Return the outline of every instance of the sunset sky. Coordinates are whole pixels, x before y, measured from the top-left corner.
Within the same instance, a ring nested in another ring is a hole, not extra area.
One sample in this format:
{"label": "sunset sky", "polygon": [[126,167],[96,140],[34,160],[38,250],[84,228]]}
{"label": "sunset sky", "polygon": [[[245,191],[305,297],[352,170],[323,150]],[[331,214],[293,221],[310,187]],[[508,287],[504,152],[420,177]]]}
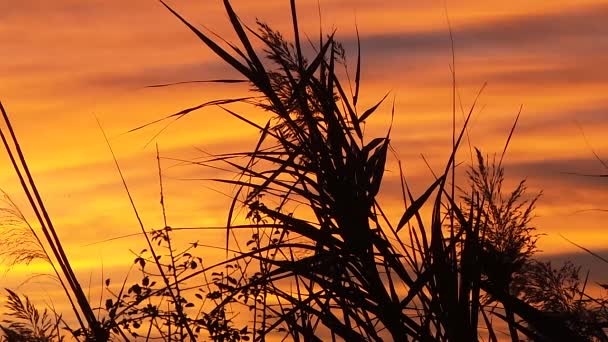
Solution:
{"label": "sunset sky", "polygon": [[[186,108],[210,100],[247,95],[247,86],[196,84],[161,88],[144,88],[148,85],[239,76],[222,62],[156,0],[23,0],[0,2],[0,99],[10,114],[33,173],[51,215],[86,289],[90,278],[98,287],[100,274],[121,281],[136,252],[145,247],[140,236],[103,241],[139,233],[138,226],[96,120],[97,116],[110,139],[147,229],[162,227],[154,143],[158,143],[163,158],[163,171],[168,220],[172,227],[217,227],[225,224],[230,199],[209,188],[230,194],[230,189],[210,182],[187,179],[214,177],[212,170],[183,165],[173,159],[195,160],[203,155],[201,150],[213,153],[252,149],[259,133],[214,107],[193,113],[176,122],[149,144],[164,123],[126,134],[131,129]],[[299,0],[300,28],[316,42],[320,22],[325,33],[337,28],[336,38],[347,48],[351,78],[356,64],[356,25],[361,35],[362,61],[361,109],[371,106],[390,90],[389,100],[365,129],[368,136],[381,136],[388,130],[392,97],[396,108],[391,140],[403,163],[410,185],[419,195],[433,179],[420,154],[424,155],[435,172],[444,166],[450,151],[452,122],[451,47],[447,14],[453,31],[458,94],[467,112],[479,89],[488,82],[474,113],[470,130],[471,143],[489,155],[501,152],[521,104],[524,108],[504,163],[509,187],[525,177],[531,192],[543,191],[533,224],[545,235],[538,244],[546,257],[558,257],[579,252],[559,234],[601,254],[608,251],[607,212],[590,209],[608,209],[608,180],[569,174],[608,173],[592,153],[608,160],[608,1],[592,0],[566,1],[496,1],[320,0],[321,19],[317,0]],[[193,23],[236,42],[220,1],[168,0],[169,4]],[[233,0],[232,4],[244,23],[254,26],[257,17],[291,38],[288,0],[255,1]],[[0,187],[8,193],[34,222],[7,156],[0,157]],[[382,201],[398,221],[401,207],[396,164],[394,159],[388,164]],[[43,264],[16,268],[0,276],[0,287],[16,287],[33,274],[49,271]],[[222,230],[180,232],[185,241],[199,240],[206,244],[224,246]],[[48,294],[58,289],[51,281],[37,278],[22,286],[23,293],[35,292],[42,283]],[[242,106],[233,106],[260,123],[265,123],[264,115]],[[470,161],[466,143],[459,156],[459,161]],[[589,266],[595,265],[592,258],[576,257]],[[458,126],[464,114],[457,110]],[[206,250],[211,259],[216,251]]]}

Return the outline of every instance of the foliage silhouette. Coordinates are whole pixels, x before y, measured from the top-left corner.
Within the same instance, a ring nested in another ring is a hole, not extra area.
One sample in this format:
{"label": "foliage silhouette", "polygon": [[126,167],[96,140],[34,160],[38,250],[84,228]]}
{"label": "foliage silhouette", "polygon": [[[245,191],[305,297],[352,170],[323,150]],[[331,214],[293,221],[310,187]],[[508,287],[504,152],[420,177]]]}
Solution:
{"label": "foliage silhouette", "polygon": [[25,302],[13,291],[6,289],[8,293],[6,306],[9,311],[9,315],[14,318],[11,320],[2,320],[6,325],[0,325],[0,328],[5,336],[0,340],[8,342],[39,342],[62,341],[64,337],[59,335],[59,325],[61,318],[56,316],[51,318],[46,309],[41,314],[37,309],[30,301],[28,297],[24,296]]}

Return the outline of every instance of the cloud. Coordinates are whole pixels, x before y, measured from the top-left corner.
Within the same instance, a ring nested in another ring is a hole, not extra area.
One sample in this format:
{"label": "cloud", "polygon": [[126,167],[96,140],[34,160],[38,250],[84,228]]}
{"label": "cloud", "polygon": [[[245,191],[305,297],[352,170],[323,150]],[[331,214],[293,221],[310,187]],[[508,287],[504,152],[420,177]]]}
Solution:
{"label": "cloud", "polygon": [[545,160],[523,161],[507,162],[506,167],[509,173],[516,177],[535,177],[549,179],[552,181],[559,181],[563,183],[567,183],[571,186],[584,186],[596,188],[604,186],[608,186],[608,182],[605,178],[597,177],[590,177],[584,175],[599,174],[607,172],[600,163],[599,161],[591,158],[584,158],[573,158],[558,160]]}
{"label": "cloud", "polygon": [[[512,17],[486,21],[453,28],[455,46],[457,54],[470,52],[506,50],[526,48],[537,51],[543,51],[547,49],[555,49],[568,51],[568,47],[577,46],[596,51],[608,49],[607,28],[604,23],[605,19],[608,14],[608,5],[598,5],[591,7],[553,13]],[[449,31],[432,29],[418,32],[392,32],[381,34],[375,34],[362,37],[362,46],[375,55],[386,55],[392,52],[408,52],[413,55],[420,54],[435,54],[442,51],[449,52],[450,46]],[[345,44],[350,47],[357,46],[354,36],[344,40]],[[579,54],[579,50],[569,52]]]}
{"label": "cloud", "polygon": [[[590,151],[589,147],[584,145],[584,136],[586,132],[593,132],[605,130],[608,125],[608,101],[605,103],[590,103],[585,106],[581,106],[576,103],[571,104],[563,103],[561,110],[542,110],[539,106],[535,106],[531,109],[525,104],[513,137],[515,144],[521,139],[531,138],[545,141],[537,145],[543,145],[547,142],[556,139],[564,139],[565,132],[573,138],[580,140],[581,148],[586,148]],[[484,119],[483,126],[484,135],[493,137],[502,136],[506,137],[515,117],[516,111],[513,114],[506,117]],[[560,141],[555,141],[556,145]],[[474,134],[477,130],[473,129]]]}
{"label": "cloud", "polygon": [[[553,267],[560,267],[564,262],[569,261],[580,267],[581,265],[581,277],[584,277],[587,271],[589,271],[591,281],[596,281],[606,283],[608,283],[608,279],[606,279],[605,275],[608,264],[607,264],[594,256],[579,249],[579,251],[555,254],[541,254],[537,255],[537,259],[543,261],[550,261]],[[602,250],[594,250],[593,252],[607,259],[608,259],[608,252],[607,248]]]}

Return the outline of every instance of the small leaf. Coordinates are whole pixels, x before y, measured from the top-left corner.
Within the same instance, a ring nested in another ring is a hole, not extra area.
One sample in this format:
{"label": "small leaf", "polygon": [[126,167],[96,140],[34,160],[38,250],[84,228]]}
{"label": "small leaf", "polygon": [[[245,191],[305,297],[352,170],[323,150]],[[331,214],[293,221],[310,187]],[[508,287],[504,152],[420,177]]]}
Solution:
{"label": "small leaf", "polygon": [[207,293],[207,298],[212,299],[217,299],[221,297],[221,293],[218,291],[214,291],[212,292],[208,294]]}

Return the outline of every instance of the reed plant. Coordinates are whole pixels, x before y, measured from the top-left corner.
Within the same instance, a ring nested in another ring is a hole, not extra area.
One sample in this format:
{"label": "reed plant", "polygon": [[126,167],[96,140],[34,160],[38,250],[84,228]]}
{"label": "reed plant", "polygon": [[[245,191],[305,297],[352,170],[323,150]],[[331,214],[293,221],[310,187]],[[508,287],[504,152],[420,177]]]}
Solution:
{"label": "reed plant", "polygon": [[[260,21],[252,29],[241,22],[228,0],[224,5],[239,44],[215,41],[166,5],[204,44],[245,78],[259,96],[241,100],[269,112],[266,125],[253,123],[247,116],[220,105],[229,114],[261,131],[259,142],[251,151],[219,155],[207,160],[207,164],[232,167],[237,177],[216,180],[237,186],[233,204],[247,208],[250,225],[231,226],[233,207],[228,218],[227,236],[234,228],[254,229],[250,251],[241,251],[227,262],[238,262],[248,277],[226,288],[226,299],[218,309],[238,298],[254,312],[254,338],[263,340],[268,334],[279,329],[294,340],[320,340],[322,336],[347,340],[428,340],[471,341],[479,339],[480,326],[484,326],[492,340],[496,339],[490,314],[507,323],[512,340],[519,340],[518,333],[535,340],[582,339],[578,332],[551,313],[539,309],[511,290],[513,279],[531,260],[537,236],[529,225],[535,200],[521,200],[526,190],[523,182],[508,196],[502,197],[502,163],[490,168],[478,152],[478,164],[472,166],[469,182],[471,190],[464,198],[464,205],[457,204],[454,181],[455,157],[475,106],[471,107],[459,135],[454,133],[452,151],[443,171],[421,196],[414,197],[402,176],[402,191],[408,207],[397,222],[387,218],[377,200],[390,147],[390,131],[384,136],[366,139],[362,127],[379,108],[386,96],[369,108],[359,109],[361,56],[358,48],[354,85],[343,84],[336,70],[345,60],[344,50],[331,33],[325,37],[320,31],[318,43],[311,44],[315,54],[306,59],[303,52],[295,1],[290,1],[294,43],[287,42],[282,35]],[[432,206],[432,217],[428,220],[421,218],[421,207]],[[295,210],[302,204],[306,210]]]}

